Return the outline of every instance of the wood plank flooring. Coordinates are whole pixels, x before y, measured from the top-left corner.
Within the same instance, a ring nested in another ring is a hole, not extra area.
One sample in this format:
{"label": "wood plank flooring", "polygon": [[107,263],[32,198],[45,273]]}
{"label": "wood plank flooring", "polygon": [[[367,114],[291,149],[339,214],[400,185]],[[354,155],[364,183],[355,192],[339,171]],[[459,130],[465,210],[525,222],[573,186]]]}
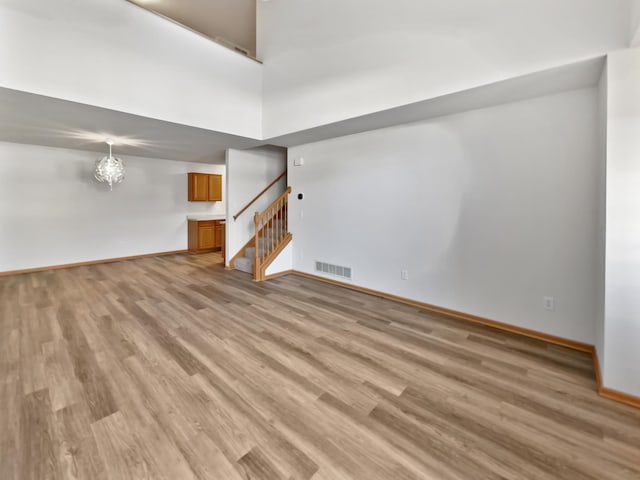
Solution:
{"label": "wood plank flooring", "polygon": [[140,479],[303,480],[515,479],[640,480],[640,411],[598,397],[590,355],[446,317],[293,275],[255,284],[246,273],[223,271],[218,254],[194,256],[185,254],[0,278],[0,480],[79,479],[104,480]]}

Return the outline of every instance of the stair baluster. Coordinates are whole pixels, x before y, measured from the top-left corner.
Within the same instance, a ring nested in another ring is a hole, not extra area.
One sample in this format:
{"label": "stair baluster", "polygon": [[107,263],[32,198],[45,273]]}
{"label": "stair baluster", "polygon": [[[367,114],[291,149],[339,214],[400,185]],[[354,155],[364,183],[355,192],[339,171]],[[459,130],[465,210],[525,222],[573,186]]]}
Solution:
{"label": "stair baluster", "polygon": [[254,225],[255,229],[254,246],[246,249],[248,254],[253,249],[253,268],[254,280],[259,281],[264,279],[266,268],[286,245],[291,239],[291,235],[288,231],[288,196],[291,192],[291,187],[288,187],[286,191],[266,209],[263,213],[256,212],[254,216]]}

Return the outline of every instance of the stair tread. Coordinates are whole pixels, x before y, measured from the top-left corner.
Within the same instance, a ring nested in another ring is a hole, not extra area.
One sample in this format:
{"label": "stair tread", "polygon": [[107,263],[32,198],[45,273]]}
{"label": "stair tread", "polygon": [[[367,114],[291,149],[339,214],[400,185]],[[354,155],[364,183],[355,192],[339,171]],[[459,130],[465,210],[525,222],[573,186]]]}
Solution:
{"label": "stair tread", "polygon": [[241,257],[235,260],[235,269],[248,273],[253,274],[254,265],[253,264],[253,260],[245,257]]}

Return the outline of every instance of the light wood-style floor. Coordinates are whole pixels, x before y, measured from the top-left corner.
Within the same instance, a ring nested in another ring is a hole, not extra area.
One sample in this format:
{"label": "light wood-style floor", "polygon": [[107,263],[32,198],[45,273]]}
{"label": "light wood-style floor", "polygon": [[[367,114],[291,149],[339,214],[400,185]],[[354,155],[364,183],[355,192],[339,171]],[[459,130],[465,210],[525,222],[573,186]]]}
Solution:
{"label": "light wood-style floor", "polygon": [[296,276],[255,284],[246,273],[223,271],[216,253],[198,256],[180,255],[0,278],[0,480],[77,479],[169,479],[272,480],[539,479],[640,479],[640,411],[597,397],[590,356]]}

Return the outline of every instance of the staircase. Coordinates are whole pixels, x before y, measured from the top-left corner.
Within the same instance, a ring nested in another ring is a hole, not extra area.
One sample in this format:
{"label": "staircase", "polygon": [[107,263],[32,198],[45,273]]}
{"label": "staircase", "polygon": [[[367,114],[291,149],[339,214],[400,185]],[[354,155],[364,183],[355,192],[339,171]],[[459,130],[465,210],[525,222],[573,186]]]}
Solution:
{"label": "staircase", "polygon": [[[260,248],[259,254],[263,259],[268,252],[273,250],[277,245],[277,241],[273,232],[282,231],[282,220],[277,219],[273,221],[273,226],[263,229],[261,242],[259,240]],[[253,275],[256,257],[256,246],[244,248],[244,256],[235,259],[235,269],[248,273]]]}
{"label": "staircase", "polygon": [[231,260],[230,264],[233,268],[253,275],[253,280],[260,281],[265,279],[268,266],[273,262],[292,239],[292,235],[288,231],[288,197],[291,192],[291,186],[287,188],[283,194],[261,213],[255,212],[254,219],[255,235],[247,245]]}

